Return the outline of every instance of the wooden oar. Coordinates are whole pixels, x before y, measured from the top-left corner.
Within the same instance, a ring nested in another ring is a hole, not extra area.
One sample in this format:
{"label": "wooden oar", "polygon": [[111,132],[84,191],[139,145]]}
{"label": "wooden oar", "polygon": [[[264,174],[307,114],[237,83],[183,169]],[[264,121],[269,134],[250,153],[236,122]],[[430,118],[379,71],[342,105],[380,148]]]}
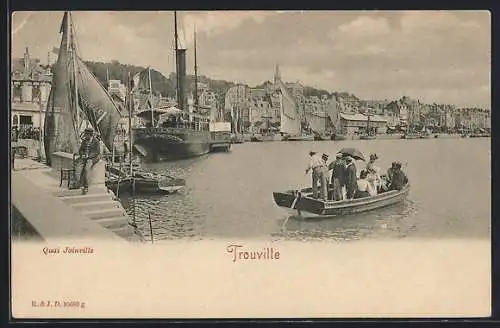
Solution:
{"label": "wooden oar", "polygon": [[[300,184],[296,190],[297,195],[296,196],[290,208],[293,209],[295,208],[296,204],[300,197],[301,196],[300,191]],[[281,229],[282,233],[284,229],[290,217],[291,216],[287,216],[287,217],[282,225]],[[304,174],[307,175],[307,173]]]}

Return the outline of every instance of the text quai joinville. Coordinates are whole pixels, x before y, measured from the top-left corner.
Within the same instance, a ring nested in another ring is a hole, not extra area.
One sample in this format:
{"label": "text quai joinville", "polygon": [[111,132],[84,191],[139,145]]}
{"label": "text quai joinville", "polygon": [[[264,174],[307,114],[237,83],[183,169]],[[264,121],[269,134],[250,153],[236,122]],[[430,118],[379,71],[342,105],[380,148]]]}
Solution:
{"label": "text quai joinville", "polygon": [[232,261],[235,262],[239,260],[280,260],[280,252],[272,247],[266,247],[260,250],[251,250],[247,249],[242,245],[232,244],[227,246],[226,250],[232,257]]}

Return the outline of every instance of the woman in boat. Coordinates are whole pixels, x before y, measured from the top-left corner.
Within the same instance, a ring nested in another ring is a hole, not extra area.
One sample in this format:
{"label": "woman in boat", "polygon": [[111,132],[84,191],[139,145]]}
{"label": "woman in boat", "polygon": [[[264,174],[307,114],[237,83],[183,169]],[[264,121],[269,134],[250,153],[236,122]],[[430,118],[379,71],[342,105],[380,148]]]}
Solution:
{"label": "woman in boat", "polygon": [[378,158],[377,154],[370,154],[370,158],[369,161],[366,166],[365,170],[367,171],[368,175],[367,180],[372,184],[372,188],[376,191],[380,190],[382,182],[381,180],[380,173],[380,169],[379,167],[375,165],[375,162]]}
{"label": "woman in boat", "polygon": [[371,183],[367,180],[368,172],[364,170],[360,172],[360,177],[357,182],[357,189],[354,197],[355,199],[373,196],[376,195],[376,190],[374,190]]}

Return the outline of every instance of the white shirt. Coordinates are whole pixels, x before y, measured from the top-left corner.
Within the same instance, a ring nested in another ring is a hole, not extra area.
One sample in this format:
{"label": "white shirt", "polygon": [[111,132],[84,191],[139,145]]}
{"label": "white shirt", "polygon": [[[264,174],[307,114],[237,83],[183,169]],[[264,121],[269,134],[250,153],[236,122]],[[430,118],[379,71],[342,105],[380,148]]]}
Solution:
{"label": "white shirt", "polygon": [[312,156],[310,162],[308,169],[313,169],[317,167],[324,166],[325,166],[325,163],[321,156],[322,155],[316,154]]}
{"label": "white shirt", "polygon": [[372,196],[376,195],[377,194],[376,191],[369,182],[365,179],[358,179],[357,182],[358,190],[361,191],[366,191]]}

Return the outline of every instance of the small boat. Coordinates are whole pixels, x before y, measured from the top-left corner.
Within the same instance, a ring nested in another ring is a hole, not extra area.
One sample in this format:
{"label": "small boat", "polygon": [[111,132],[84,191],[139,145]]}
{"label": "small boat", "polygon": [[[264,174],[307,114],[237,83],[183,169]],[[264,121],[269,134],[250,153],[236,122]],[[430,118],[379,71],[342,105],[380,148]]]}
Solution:
{"label": "small boat", "polygon": [[267,142],[274,141],[278,140],[274,134],[257,133],[252,135],[250,141],[253,142]]}
{"label": "small boat", "polygon": [[305,135],[286,136],[283,136],[283,141],[314,141],[314,135],[309,135],[303,134]]}
{"label": "small boat", "polygon": [[349,200],[336,201],[330,200],[326,200],[312,198],[312,188],[306,188],[299,191],[295,190],[290,190],[283,192],[273,192],[273,197],[276,204],[281,207],[285,208],[292,214],[297,215],[303,218],[326,217],[324,218],[353,214],[370,211],[403,202],[409,193],[410,187],[409,182],[399,191],[394,190],[381,193],[375,196]]}
{"label": "small boat", "polygon": [[420,134],[410,133],[406,133],[401,136],[401,139],[420,139]]}
{"label": "small boat", "polygon": [[321,133],[314,132],[314,140],[319,141],[333,140],[332,138],[332,134],[329,134],[325,132]]}
{"label": "small boat", "polygon": [[243,135],[239,134],[231,134],[231,143],[236,144],[241,144],[245,142]]}
{"label": "small boat", "polygon": [[362,140],[375,140],[376,138],[376,136],[375,135],[371,135],[365,134],[366,135],[361,135],[360,138]]}
{"label": "small boat", "polygon": [[135,186],[135,192],[139,194],[171,194],[179,191],[185,187],[185,180],[165,175],[148,172],[138,169],[133,171],[133,176],[124,172],[124,170],[108,165],[106,169],[107,177],[105,185],[115,193],[119,193],[125,191],[131,193],[133,192]]}
{"label": "small boat", "polygon": [[342,134],[338,133],[334,133],[331,137],[332,140],[338,141],[347,140],[347,135]]}

